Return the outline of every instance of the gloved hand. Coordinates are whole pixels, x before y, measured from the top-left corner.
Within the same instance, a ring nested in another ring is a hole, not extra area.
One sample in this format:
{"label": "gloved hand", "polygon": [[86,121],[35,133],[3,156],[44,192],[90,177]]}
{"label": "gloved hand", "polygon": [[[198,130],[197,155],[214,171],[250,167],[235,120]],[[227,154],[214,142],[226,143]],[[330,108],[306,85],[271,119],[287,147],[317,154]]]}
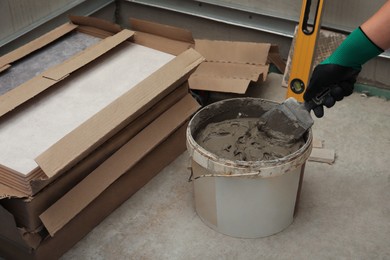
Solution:
{"label": "gloved hand", "polygon": [[338,101],[342,100],[346,96],[352,94],[354,85],[364,63],[380,54],[384,51],[372,42],[359,27],[350,34],[332,54],[332,55],[316,67],[313,72],[307,89],[304,95],[305,102],[308,103],[323,93],[329,88],[329,92],[323,98],[321,103],[316,105],[312,108],[316,116],[319,118],[323,116],[324,112],[323,106],[330,108]]}
{"label": "gloved hand", "polygon": [[353,68],[339,65],[335,64],[320,64],[315,68],[313,72],[307,89],[304,95],[305,102],[308,102],[322,93],[327,91],[329,88],[329,92],[324,97],[322,103],[314,107],[313,110],[314,114],[320,119],[324,114],[324,110],[323,106],[326,106],[328,108],[332,107],[337,101],[341,101],[344,97],[352,94],[357,77],[360,71]]}

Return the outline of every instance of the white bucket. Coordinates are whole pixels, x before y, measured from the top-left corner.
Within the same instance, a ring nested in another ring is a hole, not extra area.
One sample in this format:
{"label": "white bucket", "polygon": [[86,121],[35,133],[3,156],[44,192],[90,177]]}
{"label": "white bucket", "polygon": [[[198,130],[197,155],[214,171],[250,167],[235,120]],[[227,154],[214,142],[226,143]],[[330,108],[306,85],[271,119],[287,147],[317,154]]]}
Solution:
{"label": "white bucket", "polygon": [[221,233],[235,237],[246,238],[256,238],[268,236],[280,232],[293,222],[295,208],[298,201],[304,170],[305,163],[310,154],[312,146],[312,134],[310,129],[305,135],[305,144],[297,151],[285,157],[279,159],[266,161],[234,161],[221,158],[198,145],[194,139],[198,132],[211,122],[218,122],[229,119],[237,118],[238,114],[242,117],[258,117],[278,103],[256,98],[235,98],[217,102],[205,107],[196,113],[189,123],[187,130],[187,148],[191,158],[192,178],[194,186],[195,210],[204,223]]}

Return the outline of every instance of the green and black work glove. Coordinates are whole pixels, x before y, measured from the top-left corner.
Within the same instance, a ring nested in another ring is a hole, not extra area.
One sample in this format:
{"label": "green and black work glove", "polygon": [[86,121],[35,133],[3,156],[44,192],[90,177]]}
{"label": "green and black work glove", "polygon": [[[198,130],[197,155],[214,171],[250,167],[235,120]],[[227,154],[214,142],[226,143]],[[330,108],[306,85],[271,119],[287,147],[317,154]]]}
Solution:
{"label": "green and black work glove", "polygon": [[[304,95],[305,102],[316,100],[316,104],[313,109],[315,115],[320,119],[324,114],[323,106],[330,108],[338,101],[342,100],[346,96],[351,95],[358,75],[362,69],[362,65],[371,59],[379,55],[383,50],[373,43],[359,27],[350,34],[332,54],[332,55],[317,66],[315,68],[313,72],[307,89]],[[324,98],[318,98],[319,96]]]}

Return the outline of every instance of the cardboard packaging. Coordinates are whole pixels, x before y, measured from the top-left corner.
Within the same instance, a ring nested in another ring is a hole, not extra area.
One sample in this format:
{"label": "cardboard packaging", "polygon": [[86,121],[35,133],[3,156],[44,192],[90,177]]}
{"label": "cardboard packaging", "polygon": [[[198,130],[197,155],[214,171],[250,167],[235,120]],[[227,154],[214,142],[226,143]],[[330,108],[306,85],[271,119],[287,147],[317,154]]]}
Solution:
{"label": "cardboard packaging", "polygon": [[[109,51],[113,49],[133,36],[134,32],[127,30],[118,31],[114,24],[111,29],[112,36],[107,38],[76,55],[64,62],[48,69],[42,73],[30,79],[0,96],[0,116],[3,116],[53,86],[63,81],[70,75],[85,66],[89,64]],[[70,23],[63,25],[41,37],[18,49],[0,58],[0,67],[5,67],[9,68],[13,63],[53,42],[63,36],[83,26]],[[4,195],[17,196],[33,195],[56,178],[48,180],[48,176],[39,168],[34,169],[26,175],[21,174],[13,169],[2,166],[0,166],[0,173],[12,175],[14,180],[20,185],[13,185],[18,188],[11,194],[4,193]],[[97,26],[108,27],[106,21],[96,21]]]}
{"label": "cardboard packaging", "polygon": [[[200,106],[188,93],[187,79],[191,73],[204,59],[201,55],[192,49],[185,48],[181,53],[92,116],[42,153],[35,160],[39,167],[19,185],[0,185],[1,198],[0,203],[0,256],[10,259],[55,259],[59,257],[90,231],[95,226],[185,150],[185,131],[189,118]],[[77,75],[82,75],[90,68],[109,57],[120,48],[126,48],[129,39],[134,36],[134,31],[122,30],[115,25],[94,18],[78,17],[71,17],[73,22],[60,27],[29,44],[0,59],[3,71],[9,69],[14,62],[45,46],[74,30],[103,38],[100,42],[58,65],[45,71],[27,82],[17,87],[0,97],[4,99],[1,108],[2,118],[9,118],[38,100],[44,99],[46,93],[59,84],[73,81]],[[10,178],[9,184],[17,183],[23,178]],[[12,170],[2,167],[3,173],[16,174]]]}
{"label": "cardboard packaging", "polygon": [[[222,42],[200,40],[195,42],[190,31],[165,25],[130,18],[131,30],[123,30],[117,25],[94,18],[70,16],[71,22],[59,27],[34,41],[0,58],[0,71],[6,72],[16,62],[39,50],[43,50],[52,43],[74,31],[101,38],[99,42],[61,63],[48,69],[1,96],[0,119],[9,118],[43,97],[57,86],[68,83],[100,64],[104,65],[112,56],[132,43],[177,56],[110,103],[34,158],[38,166],[26,176],[22,176],[12,169],[0,166],[0,256],[10,259],[56,259],[75,244],[114,210],[185,150],[185,131],[190,117],[200,106],[188,93],[188,88],[222,92],[244,93],[250,84],[263,82],[267,74],[269,60],[277,60],[277,50],[269,44]],[[221,45],[230,51],[218,52]],[[201,54],[206,56],[207,62],[202,63],[205,59]],[[13,178],[4,179],[5,175]]]}
{"label": "cardboard packaging", "polygon": [[189,82],[191,89],[198,90],[204,90],[218,92],[224,92],[240,94],[245,94],[248,88],[251,83],[262,83],[266,78],[269,67],[267,63],[268,56],[271,45],[266,43],[233,42],[225,41],[196,40],[195,45],[195,49],[205,57],[206,61],[202,63],[190,77]]}
{"label": "cardboard packaging", "polygon": [[193,90],[200,90],[212,92],[241,94],[245,94],[250,86],[259,84],[266,80],[269,68],[269,64],[273,64],[279,71],[284,72],[286,65],[280,56],[278,46],[267,43],[217,41],[202,39],[194,40],[191,32],[187,30],[137,19],[129,18],[131,29],[135,31],[134,42],[162,51],[175,55],[191,47],[200,53],[206,59],[189,78],[189,88]]}

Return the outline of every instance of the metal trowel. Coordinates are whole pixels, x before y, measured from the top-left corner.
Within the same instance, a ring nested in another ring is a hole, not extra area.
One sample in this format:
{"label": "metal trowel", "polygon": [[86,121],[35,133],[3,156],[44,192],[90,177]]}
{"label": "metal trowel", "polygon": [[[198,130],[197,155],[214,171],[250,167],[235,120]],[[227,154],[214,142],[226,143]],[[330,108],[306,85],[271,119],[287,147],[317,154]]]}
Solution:
{"label": "metal trowel", "polygon": [[322,104],[324,99],[329,93],[329,89],[327,89],[308,102],[300,103],[295,98],[291,97],[287,99],[280,104],[271,109],[262,115],[258,123],[258,129],[264,132],[271,137],[287,143],[293,142],[301,138],[309,129],[314,123],[314,122],[309,112],[315,107]]}

